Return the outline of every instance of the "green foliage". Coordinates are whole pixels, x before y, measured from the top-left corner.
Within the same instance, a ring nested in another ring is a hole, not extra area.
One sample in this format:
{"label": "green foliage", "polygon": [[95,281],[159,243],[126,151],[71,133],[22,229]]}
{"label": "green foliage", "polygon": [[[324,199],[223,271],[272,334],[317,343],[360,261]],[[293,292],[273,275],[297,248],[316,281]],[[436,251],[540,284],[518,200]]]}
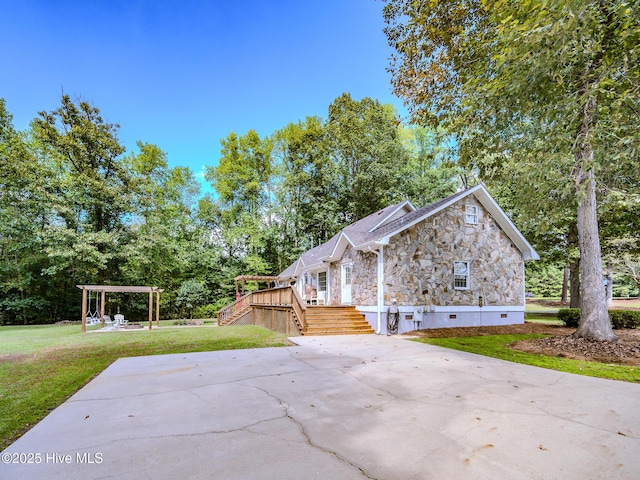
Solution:
{"label": "green foliage", "polygon": [[[582,261],[582,300],[589,304],[589,315],[580,334],[588,337],[607,336],[606,299],[602,288],[602,267],[597,220],[598,205],[612,205],[599,211],[600,216],[623,207],[618,190],[626,191],[628,204],[637,204],[640,175],[636,164],[639,147],[637,87],[640,76],[638,45],[640,30],[636,9],[623,0],[607,2],[578,0],[543,2],[524,2],[501,0],[494,2],[445,0],[431,3],[427,9],[419,2],[387,0],[384,10],[389,43],[395,50],[391,67],[395,92],[406,101],[415,120],[434,127],[442,126],[455,133],[462,166],[476,169],[481,178],[505,184],[518,214],[544,234],[544,248],[552,250],[560,238],[569,255],[571,228],[576,224]],[[616,217],[608,217],[612,224],[605,233],[619,236]]]}
{"label": "green foliage", "polygon": [[[640,311],[628,310],[609,310],[609,316],[613,329],[622,329],[629,328],[631,329],[640,328]],[[560,309],[558,313],[558,318],[563,321],[567,327],[577,328],[580,320],[581,310],[579,309]]]}
{"label": "green foliage", "polygon": [[418,341],[452,349],[468,352],[518,363],[570,373],[596,377],[638,383],[640,382],[640,367],[602,364],[598,362],[588,362],[556,357],[526,353],[508,347],[513,343],[522,340],[542,337],[538,335],[488,335],[484,336],[452,338],[429,338],[417,340]]}
{"label": "green foliage", "polygon": [[537,297],[561,297],[564,272],[564,267],[552,264],[548,264],[541,262],[530,262],[525,265],[526,273],[526,284],[527,292],[533,293]]}
{"label": "green foliage", "polygon": [[558,319],[562,321],[567,327],[573,328],[577,328],[579,324],[580,320],[581,310],[578,308],[570,308],[566,309],[560,309],[558,312]]}
{"label": "green foliage", "polygon": [[189,318],[193,318],[193,310],[207,301],[208,291],[203,283],[194,279],[183,281],[177,292],[176,304],[180,307],[184,308],[189,316]]}
{"label": "green foliage", "polygon": [[339,97],[330,105],[326,127],[329,149],[338,171],[338,205],[340,217],[344,225],[349,224],[374,212],[401,198],[401,167],[408,162],[409,156],[398,135],[398,122],[391,107],[366,97],[359,101],[353,100],[350,95],[345,93]]}
{"label": "green foliage", "polygon": [[[35,323],[80,318],[80,284],[152,285],[163,289],[161,314],[163,318],[183,315],[212,301],[216,308],[235,296],[234,278],[241,274],[279,274],[304,251],[330,239],[345,225],[392,202],[408,199],[420,206],[457,190],[461,170],[452,165],[452,143],[446,132],[400,126],[392,107],[369,98],[356,100],[344,93],[328,106],[328,118],[308,117],[262,138],[253,130],[241,135],[231,133],[221,141],[221,163],[207,169],[206,177],[216,192],[201,197],[198,180],[187,167],[169,167],[169,158],[158,146],[138,141],[136,151],[125,152],[117,137],[119,126],[104,121],[98,108],[85,101],[62,96],[60,108],[39,114],[27,133],[15,132],[3,100],[0,105],[0,323]],[[107,294],[106,314],[114,315],[118,310],[133,320],[146,320],[148,302],[143,294]],[[193,289],[197,283],[200,296],[192,299]]]}
{"label": "green foliage", "polygon": [[[205,319],[216,318],[219,308],[216,308],[216,305],[212,304],[208,304],[195,307],[193,311],[193,318],[201,319]],[[225,304],[229,303],[225,299]]]}

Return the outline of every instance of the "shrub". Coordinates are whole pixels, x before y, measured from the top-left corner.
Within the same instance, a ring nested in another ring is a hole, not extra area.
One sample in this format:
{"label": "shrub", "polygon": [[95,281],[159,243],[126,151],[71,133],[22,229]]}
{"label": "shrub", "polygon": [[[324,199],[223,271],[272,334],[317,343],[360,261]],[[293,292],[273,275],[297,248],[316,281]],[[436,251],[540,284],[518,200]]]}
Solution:
{"label": "shrub", "polygon": [[[610,310],[609,315],[613,329],[631,328],[629,329],[640,328],[640,311],[622,310]],[[578,328],[580,317],[580,309],[560,309],[558,312],[558,319],[564,322],[565,326],[574,328]]]}
{"label": "shrub", "polygon": [[193,317],[199,319],[205,319],[216,318],[218,310],[215,305],[210,304],[199,306],[193,309]]}
{"label": "shrub", "polygon": [[580,309],[574,308],[568,308],[566,309],[560,309],[558,312],[558,319],[564,322],[565,326],[574,328],[578,328],[580,317]]}
{"label": "shrub", "polygon": [[614,329],[629,328],[640,328],[640,311],[620,310],[610,310],[609,313],[612,325]]}

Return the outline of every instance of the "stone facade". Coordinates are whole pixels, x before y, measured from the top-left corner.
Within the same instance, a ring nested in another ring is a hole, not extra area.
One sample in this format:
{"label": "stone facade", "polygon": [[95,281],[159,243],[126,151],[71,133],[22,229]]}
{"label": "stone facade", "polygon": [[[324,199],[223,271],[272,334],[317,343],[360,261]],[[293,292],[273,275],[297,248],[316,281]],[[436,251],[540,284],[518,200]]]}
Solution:
{"label": "stone facade", "polygon": [[[394,298],[399,305],[478,306],[481,295],[485,306],[524,306],[524,265],[521,253],[474,196],[469,196],[391,238],[389,245],[384,247],[384,305],[391,305]],[[351,303],[363,307],[377,305],[377,254],[358,251],[348,247],[341,260],[330,265],[330,304],[336,305],[342,303],[342,264],[353,263]],[[470,269],[467,289],[455,289],[454,284],[454,261],[467,261]],[[477,224],[466,224],[466,205],[477,206]]]}

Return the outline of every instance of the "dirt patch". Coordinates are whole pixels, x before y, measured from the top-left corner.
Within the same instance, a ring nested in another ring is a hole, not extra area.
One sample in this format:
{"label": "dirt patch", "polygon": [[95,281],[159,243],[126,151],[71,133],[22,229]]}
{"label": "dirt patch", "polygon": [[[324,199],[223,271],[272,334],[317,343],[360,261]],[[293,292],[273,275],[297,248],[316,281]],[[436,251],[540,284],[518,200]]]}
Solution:
{"label": "dirt patch", "polygon": [[612,342],[594,342],[573,337],[574,329],[561,326],[540,323],[529,322],[518,325],[449,328],[421,330],[407,333],[407,335],[429,338],[443,338],[488,335],[531,334],[544,334],[552,336],[547,338],[520,341],[513,344],[511,348],[530,353],[612,364],[640,366],[640,330],[621,329],[623,330],[614,330],[620,341]]}

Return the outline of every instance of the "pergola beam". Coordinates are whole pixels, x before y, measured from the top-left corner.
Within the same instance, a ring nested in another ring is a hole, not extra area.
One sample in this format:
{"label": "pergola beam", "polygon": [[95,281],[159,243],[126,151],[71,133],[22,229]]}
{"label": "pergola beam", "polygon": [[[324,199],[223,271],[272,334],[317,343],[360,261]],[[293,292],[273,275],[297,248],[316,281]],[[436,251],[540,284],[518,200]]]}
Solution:
{"label": "pergola beam", "polygon": [[236,294],[239,294],[238,282],[241,282],[242,295],[244,295],[244,290],[245,282],[250,281],[262,282],[267,282],[268,286],[272,282],[276,284],[279,278],[275,276],[259,276],[241,275],[236,277],[235,276]]}

